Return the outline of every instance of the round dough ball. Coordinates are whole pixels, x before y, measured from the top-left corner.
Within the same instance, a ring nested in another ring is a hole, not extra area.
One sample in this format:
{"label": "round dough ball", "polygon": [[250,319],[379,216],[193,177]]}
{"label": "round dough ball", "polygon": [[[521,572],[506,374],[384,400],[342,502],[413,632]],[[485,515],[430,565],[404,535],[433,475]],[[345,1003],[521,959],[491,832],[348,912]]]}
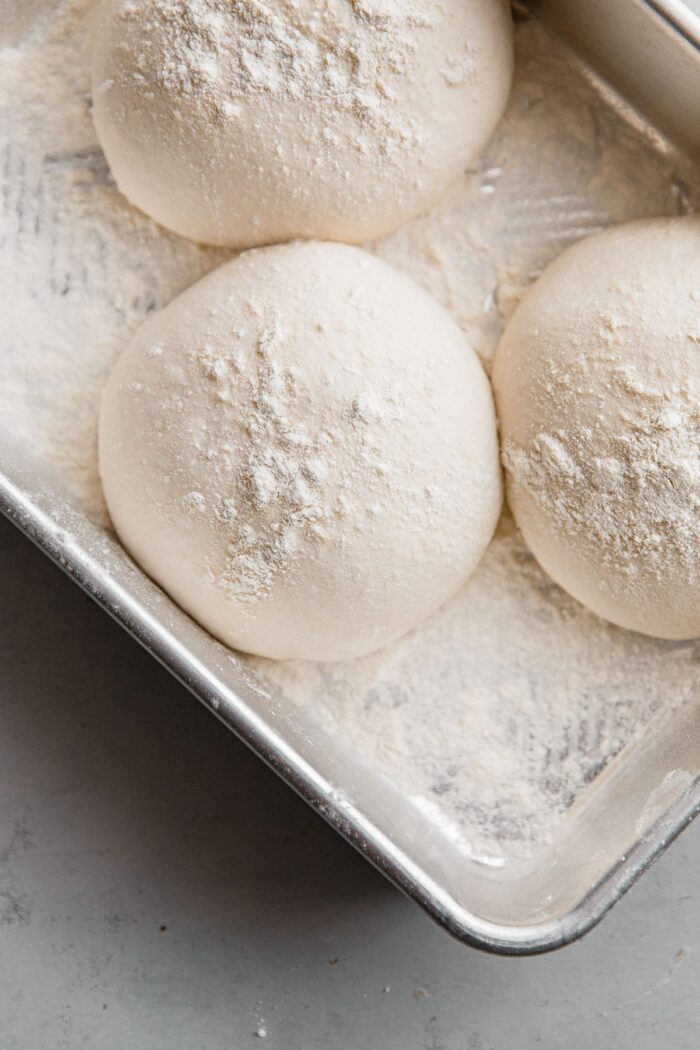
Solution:
{"label": "round dough ball", "polygon": [[116,364],[103,397],[99,433],[100,469],[108,506],[118,534],[139,564],[203,625],[230,646],[273,658],[341,659],[366,654],[401,636],[457,591],[475,567],[491,537],[501,506],[501,482],[494,409],[488,380],[458,327],[431,297],[386,264],[359,249],[337,244],[308,242],[250,251],[207,276],[142,325]]}
{"label": "round dough ball", "polygon": [[212,244],[247,247],[302,237],[356,242],[384,234],[430,205],[475,156],[499,120],[508,96],[512,72],[512,26],[506,0],[265,0],[253,3],[222,0],[108,0],[99,11],[94,35],[93,100],[95,126],[118,187],[133,204],[176,233]]}
{"label": "round dough ball", "polygon": [[496,356],[494,378],[510,504],[524,538],[543,568],[569,593],[612,623],[662,638],[683,639],[700,636],[700,218],[691,217],[672,220],[646,220],[618,227],[577,243],[552,264],[525,297],[506,330]]}

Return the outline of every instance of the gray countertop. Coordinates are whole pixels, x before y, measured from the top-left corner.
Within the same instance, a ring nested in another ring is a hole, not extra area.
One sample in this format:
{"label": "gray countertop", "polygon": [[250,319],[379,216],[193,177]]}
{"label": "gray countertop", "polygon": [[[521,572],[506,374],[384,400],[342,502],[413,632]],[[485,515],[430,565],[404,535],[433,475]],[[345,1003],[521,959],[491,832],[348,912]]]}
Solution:
{"label": "gray countertop", "polygon": [[283,1050],[528,1050],[533,1047],[591,1050],[591,1046],[695,1050],[700,1042],[699,945],[700,941],[700,827],[690,829],[586,941],[550,956],[520,960],[487,957],[454,942],[388,884],[8,524],[0,520],[0,1025],[1,1050],[138,1050],[238,1050],[247,1046]]}

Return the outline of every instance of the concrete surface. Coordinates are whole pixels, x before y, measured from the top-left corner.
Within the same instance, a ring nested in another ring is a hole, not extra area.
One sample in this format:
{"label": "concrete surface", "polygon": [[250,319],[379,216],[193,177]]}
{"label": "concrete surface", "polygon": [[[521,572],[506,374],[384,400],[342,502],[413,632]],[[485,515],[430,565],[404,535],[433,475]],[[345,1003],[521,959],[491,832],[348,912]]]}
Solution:
{"label": "concrete surface", "polygon": [[694,1050],[700,1045],[700,886],[700,827],[692,828],[586,941],[550,956],[521,960],[486,957],[454,942],[377,874],[6,522],[0,524],[0,1050],[240,1050],[502,1050],[615,1048]]}

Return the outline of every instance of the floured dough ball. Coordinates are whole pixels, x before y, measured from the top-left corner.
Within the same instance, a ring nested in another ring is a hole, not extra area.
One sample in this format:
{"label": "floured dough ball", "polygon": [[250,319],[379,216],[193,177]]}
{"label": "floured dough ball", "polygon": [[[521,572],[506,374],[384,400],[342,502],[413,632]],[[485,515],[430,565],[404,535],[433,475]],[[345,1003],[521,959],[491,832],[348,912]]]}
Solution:
{"label": "floured dough ball", "polygon": [[355,242],[384,234],[429,205],[475,156],[497,123],[507,100],[512,74],[512,25],[505,0],[109,0],[99,10],[94,33],[93,98],[95,126],[118,186],[129,200],[163,225],[185,236],[214,244],[247,247],[298,238],[315,238]]}
{"label": "floured dough ball", "polygon": [[203,279],[142,325],[117,363],[104,394],[100,420],[100,469],[110,514],[122,541],[142,567],[206,628],[232,647],[274,658],[342,659],[371,652],[402,635],[457,591],[475,567],[491,537],[502,501],[494,409],[489,384],[478,360],[454,322],[430,296],[386,264],[357,248],[314,241],[248,252]]}
{"label": "floured dough ball", "polygon": [[672,220],[649,220],[618,227],[577,243],[552,264],[525,297],[508,326],[496,356],[494,380],[502,433],[510,505],[526,541],[545,570],[571,594],[612,623],[662,638],[683,639],[700,636],[700,218],[690,217]]}

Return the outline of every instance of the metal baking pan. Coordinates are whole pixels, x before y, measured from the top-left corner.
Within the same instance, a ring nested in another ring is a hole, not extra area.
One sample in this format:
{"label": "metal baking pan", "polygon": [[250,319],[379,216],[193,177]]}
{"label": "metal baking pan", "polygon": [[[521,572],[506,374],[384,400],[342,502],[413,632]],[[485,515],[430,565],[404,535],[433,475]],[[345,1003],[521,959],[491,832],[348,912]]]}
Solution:
{"label": "metal baking pan", "polygon": [[[72,500],[53,463],[31,455],[4,430],[0,420],[0,510],[69,575],[381,871],[451,933],[470,945],[505,954],[532,954],[565,945],[590,929],[700,810],[700,697],[660,707],[647,726],[613,757],[562,814],[549,841],[530,855],[501,864],[490,864],[467,854],[430,811],[407,807],[405,792],[335,737],[308,709],[292,704],[258,677],[254,666],[217,643],[176,607],[127,557],[112,534]],[[614,105],[626,108],[626,118],[644,128],[650,149],[700,154],[700,20],[673,0],[537,0],[516,8],[517,19],[541,18],[572,47]]]}

